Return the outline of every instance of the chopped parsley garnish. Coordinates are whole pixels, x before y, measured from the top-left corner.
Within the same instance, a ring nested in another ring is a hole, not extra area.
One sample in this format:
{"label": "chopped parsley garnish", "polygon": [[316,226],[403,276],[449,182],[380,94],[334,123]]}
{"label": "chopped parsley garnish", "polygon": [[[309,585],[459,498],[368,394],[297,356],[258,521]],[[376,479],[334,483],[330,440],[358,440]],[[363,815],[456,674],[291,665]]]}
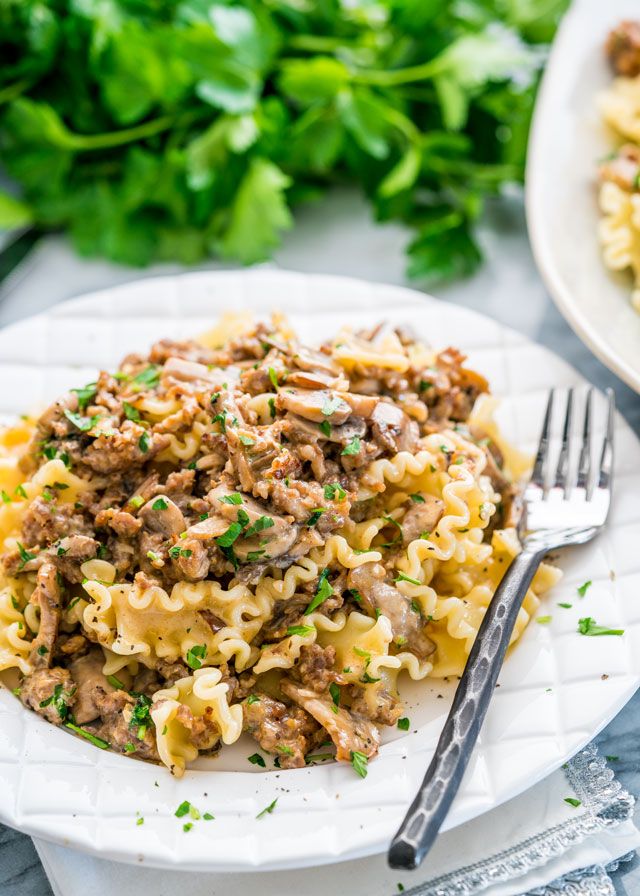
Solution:
{"label": "chopped parsley garnish", "polygon": [[136,422],[141,420],[140,413],[137,408],[125,401],[123,403],[123,408],[125,415],[125,417],[129,420]]}
{"label": "chopped parsley garnish", "polygon": [[358,775],[363,778],[367,777],[368,768],[367,770],[368,761],[368,757],[363,753],[359,751],[351,751],[351,764]]}
{"label": "chopped parsley garnish", "polygon": [[108,683],[113,687],[117,689],[124,690],[125,688],[124,684],[114,675],[108,675],[107,678]]}
{"label": "chopped parsley garnish", "polygon": [[417,580],[411,577],[400,571],[399,572],[395,579],[396,582],[400,581],[404,581],[414,585],[419,586],[421,583]]}
{"label": "chopped parsley garnish", "polygon": [[273,367],[268,367],[268,375],[271,383],[275,390],[278,391],[278,379],[276,371]]}
{"label": "chopped parsley garnish", "polygon": [[356,646],[354,646],[353,651],[359,656],[363,658],[369,663],[371,659],[371,653]]}
{"label": "chopped parsley garnish", "polygon": [[199,820],[201,819],[201,815],[199,811],[195,806],[191,805],[189,810],[189,814],[192,819],[195,820]]}
{"label": "chopped parsley garnish", "polygon": [[7,492],[1,489],[0,494],[1,498],[4,503],[11,503],[11,499]]}
{"label": "chopped parsley garnish", "polygon": [[324,486],[324,496],[329,500],[335,500],[337,496],[338,500],[343,500],[346,496],[346,492],[340,484],[336,482],[337,483],[331,483]]}
{"label": "chopped parsley garnish", "polygon": [[322,515],[326,512],[326,508],[315,508],[311,513],[305,524],[306,526],[310,528],[316,525]]}
{"label": "chopped parsley garnish", "polygon": [[334,755],[331,753],[324,753],[322,754],[308,754],[305,758],[305,763],[308,764],[319,761],[323,761],[329,759],[335,759]]}
{"label": "chopped parsley garnish", "polygon": [[138,694],[132,713],[129,724],[129,728],[137,727],[137,737],[141,740],[144,738],[147,728],[153,724],[150,714],[151,699],[144,694]]}
{"label": "chopped parsley garnish", "polygon": [[261,549],[253,551],[249,551],[246,558],[248,562],[254,562],[261,559],[266,553],[265,549]]}
{"label": "chopped parsley garnish", "polygon": [[43,656],[44,656],[49,652],[47,647],[45,645],[41,645],[37,650],[38,655]]}
{"label": "chopped parsley garnish", "polygon": [[215,816],[208,812],[205,812],[202,816],[203,819],[208,821],[210,820],[214,820]]}
{"label": "chopped parsley garnish", "polygon": [[344,403],[341,398],[336,397],[327,399],[323,404],[321,411],[324,416],[329,417],[333,415],[335,411],[339,410],[344,407]]}
{"label": "chopped parsley garnish", "polygon": [[240,432],[238,436],[241,443],[246,446],[251,446],[255,445],[255,439],[254,439]]}
{"label": "chopped parsley garnish", "polygon": [[328,420],[324,420],[319,424],[319,428],[322,433],[326,438],[330,438],[331,434],[331,425]]}
{"label": "chopped parsley garnish", "polygon": [[188,832],[193,828],[193,824],[190,822],[186,822],[188,823],[183,824],[183,832]]}
{"label": "chopped parsley garnish", "polygon": [[562,602],[557,604],[557,606],[561,608],[572,608],[572,604],[571,603]]}
{"label": "chopped parsley garnish", "polygon": [[248,538],[265,530],[274,526],[274,521],[271,517],[265,516],[261,516],[244,532],[244,537]]}
{"label": "chopped parsley garnish", "polygon": [[273,398],[269,398],[268,400],[268,404],[270,412],[271,418],[275,420],[276,414],[276,410],[275,399]]}
{"label": "chopped parsley garnish", "polygon": [[[190,549],[181,548],[180,545],[175,545],[168,549],[169,556],[173,559],[176,559],[181,556],[186,557],[192,556],[193,551]],[[148,552],[147,557],[149,554],[154,552]]]}
{"label": "chopped parsley garnish", "polygon": [[216,403],[219,398],[221,394],[220,392],[215,392],[211,394],[210,398],[210,402],[212,405]]}
{"label": "chopped parsley garnish", "polygon": [[196,670],[202,667],[202,660],[206,657],[207,649],[206,643],[201,645],[195,645],[188,650],[186,656],[186,661],[189,668]]}
{"label": "chopped parsley garnish", "polygon": [[134,744],[131,742],[127,742],[124,746],[124,750],[126,753],[130,753],[135,752],[136,748]]}
{"label": "chopped parsley garnish", "polygon": [[144,817],[141,816],[137,818],[136,823],[137,826],[140,826],[144,824]]}
{"label": "chopped parsley garnish", "polygon": [[246,701],[248,705],[251,705],[255,703],[260,701],[260,697],[254,694],[249,694]]}
{"label": "chopped parsley garnish", "polygon": [[160,377],[160,371],[158,366],[153,364],[148,366],[143,370],[133,377],[133,382],[139,385],[150,389],[154,388],[158,385]]}
{"label": "chopped parsley garnish", "polygon": [[371,676],[366,669],[362,676],[361,675],[360,681],[365,684],[376,683],[380,681],[379,676],[378,678]]}
{"label": "chopped parsley garnish", "polygon": [[266,764],[264,759],[259,753],[255,753],[248,757],[249,762],[260,767],[265,768]]}
{"label": "chopped parsley garnish", "polygon": [[410,499],[415,503],[425,503],[425,498],[421,495],[417,493],[415,493],[410,495]]}
{"label": "chopped parsley garnish", "polygon": [[84,410],[97,393],[97,384],[94,382],[86,385],[85,387],[71,390],[77,397],[79,410]]}
{"label": "chopped parsley garnish", "polygon": [[316,609],[328,598],[334,593],[333,588],[328,581],[329,569],[325,567],[320,574],[317,587],[316,592],[310,603],[304,612],[304,615],[308,615]]}
{"label": "chopped parsley garnish", "polygon": [[357,589],[350,588],[345,590],[345,595],[355,601],[356,603],[361,604],[362,602],[362,596]]}
{"label": "chopped parsley garnish", "polygon": [[304,625],[293,625],[288,628],[286,632],[286,636],[292,636],[294,635],[305,636],[309,634],[314,631],[314,626]]}
{"label": "chopped parsley garnish", "polygon": [[590,617],[580,618],[578,622],[578,632],[581,634],[591,636],[600,636],[607,635],[620,636],[624,634],[624,629],[614,629],[596,624],[595,618]]}
{"label": "chopped parsley garnish", "polygon": [[239,505],[243,504],[242,496],[239,492],[236,492],[223,496],[219,498],[220,502],[227,504],[234,505]]}
{"label": "chopped parsley garnish", "polygon": [[129,500],[129,504],[135,509],[140,508],[145,502],[141,495],[136,495]]}
{"label": "chopped parsley garnish", "polygon": [[612,762],[619,761],[619,756],[611,755],[605,755],[605,759],[608,761]]}
{"label": "chopped parsley garnish", "polygon": [[16,487],[16,488],[14,493],[17,495],[26,499],[28,497],[25,489],[23,485],[21,484]]}
{"label": "chopped parsley garnish", "polygon": [[571,806],[575,808],[579,807],[582,804],[581,801],[575,798],[571,797],[566,797],[565,799],[564,797],[564,802]]}
{"label": "chopped parsley garnish", "polygon": [[168,502],[164,498],[160,497],[155,500],[152,505],[152,509],[156,511],[160,511],[168,509]]}
{"label": "chopped parsley garnish", "polygon": [[425,380],[420,379],[419,384],[419,391],[425,391],[433,387],[433,383]]}
{"label": "chopped parsley garnish", "polygon": [[271,814],[274,810],[278,801],[277,797],[273,802],[266,807],[260,812],[257,814],[256,819],[259,819],[266,816],[267,814]]}
{"label": "chopped parsley garnish", "polygon": [[64,408],[64,416],[78,429],[83,432],[87,432],[94,428],[94,427],[100,418],[100,415],[94,415],[90,418]]}
{"label": "chopped parsley garnish", "polygon": [[418,602],[414,599],[411,602],[411,608],[415,613],[420,614],[422,613],[422,610]]}
{"label": "chopped parsley garnish", "polygon": [[36,554],[31,553],[25,549],[21,543],[17,542],[18,549],[20,558],[19,570],[23,569],[26,564],[30,561],[36,558]]}
{"label": "chopped parsley garnish", "polygon": [[584,597],[587,591],[592,585],[592,581],[589,580],[577,588],[577,593],[581,596],[579,597]]}
{"label": "chopped parsley garnish", "polygon": [[552,621],[552,617],[551,615],[548,615],[544,616],[540,616],[536,618],[536,622],[539,624],[544,625],[548,624]]}
{"label": "chopped parsley garnish", "polygon": [[65,693],[62,684],[56,684],[52,694],[46,699],[40,702],[40,707],[43,708],[52,705],[57,711],[60,718],[63,722],[67,720],[70,710],[66,698],[72,695]]}
{"label": "chopped parsley garnish", "polygon": [[94,735],[85,729],[70,722],[66,722],[65,726],[87,740],[95,746],[99,747],[101,749],[109,749],[110,745],[108,742]]}
{"label": "chopped parsley garnish", "polygon": [[174,814],[176,818],[181,818],[190,813],[191,806],[190,801],[184,801],[179,805]]}
{"label": "chopped parsley garnish", "polygon": [[222,548],[231,547],[240,535],[242,532],[243,526],[238,522],[233,522],[224,533],[215,539],[216,543]]}
{"label": "chopped parsley garnish", "polygon": [[143,432],[140,437],[138,441],[138,446],[141,452],[146,454],[149,450],[150,442],[150,437],[147,432]]}
{"label": "chopped parsley garnish", "polygon": [[407,717],[403,717],[398,719],[397,724],[397,728],[401,730],[405,731],[409,730],[410,726],[410,719]]}
{"label": "chopped parsley garnish", "polygon": [[360,452],[361,448],[361,441],[358,436],[354,436],[342,451],[341,454],[343,456],[352,456],[356,455]]}
{"label": "chopped parsley garnish", "polygon": [[289,747],[285,745],[277,744],[276,748],[281,754],[286,755],[293,756],[293,750]]}
{"label": "chopped parsley garnish", "polygon": [[152,563],[160,561],[161,559],[160,555],[159,555],[155,552],[151,550],[149,550],[146,554],[147,559],[149,559]]}
{"label": "chopped parsley garnish", "polygon": [[334,682],[329,685],[329,691],[333,702],[336,707],[340,706],[341,692],[340,687]]}

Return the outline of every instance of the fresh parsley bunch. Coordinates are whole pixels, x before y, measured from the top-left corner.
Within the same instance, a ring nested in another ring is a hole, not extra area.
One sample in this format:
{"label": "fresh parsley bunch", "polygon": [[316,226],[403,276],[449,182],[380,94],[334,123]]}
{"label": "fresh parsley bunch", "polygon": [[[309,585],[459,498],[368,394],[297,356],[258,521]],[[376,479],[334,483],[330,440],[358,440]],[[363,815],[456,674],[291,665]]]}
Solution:
{"label": "fresh parsley bunch", "polygon": [[567,0],[241,0],[233,3],[187,0],[6,0],[0,4],[0,163],[19,186],[21,199],[0,193],[0,227],[32,225],[43,230],[67,230],[79,252],[139,266],[162,258],[192,263],[212,254],[249,264],[268,257],[292,222],[291,208],[336,184],[359,184],[369,198],[377,219],[404,221],[415,234],[409,248],[409,275],[430,280],[469,273],[481,259],[472,231],[485,199],[507,182],[522,181],[528,124],[545,50]]}

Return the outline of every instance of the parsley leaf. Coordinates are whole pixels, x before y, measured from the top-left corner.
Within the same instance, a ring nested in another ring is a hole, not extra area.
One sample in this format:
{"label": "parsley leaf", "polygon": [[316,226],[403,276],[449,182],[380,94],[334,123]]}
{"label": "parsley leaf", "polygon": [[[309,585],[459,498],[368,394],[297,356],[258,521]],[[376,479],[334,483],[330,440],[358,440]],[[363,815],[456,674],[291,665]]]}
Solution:
{"label": "parsley leaf", "polygon": [[368,768],[367,770],[368,761],[368,757],[363,753],[359,751],[351,751],[351,762],[352,766],[358,775],[363,778],[367,777]]}
{"label": "parsley leaf", "polygon": [[249,762],[260,767],[265,768],[266,764],[264,759],[259,753],[255,753],[248,757]]}
{"label": "parsley leaf", "polygon": [[243,504],[242,494],[235,492],[223,496],[219,498],[220,502],[232,505],[239,505]]}
{"label": "parsley leaf", "polygon": [[304,615],[308,615],[312,612],[334,593],[333,588],[328,581],[329,569],[325,567],[320,574],[315,594],[310,603],[304,612]]}
{"label": "parsley leaf", "polygon": [[304,625],[292,625],[294,626],[289,626],[285,634],[287,637],[295,635],[301,636],[305,636],[309,634],[314,631],[314,626]]}
{"label": "parsley leaf", "polygon": [[354,436],[349,442],[345,448],[341,452],[341,456],[352,456],[356,455],[360,452],[361,448],[361,441],[358,436]]}
{"label": "parsley leaf", "polygon": [[584,597],[587,591],[592,585],[592,581],[588,580],[583,584],[576,589],[580,597]]}
{"label": "parsley leaf", "polygon": [[78,429],[83,432],[87,432],[94,428],[94,427],[100,418],[100,415],[94,415],[89,418],[65,408],[64,411],[64,416]]}
{"label": "parsley leaf", "polygon": [[206,643],[201,645],[195,645],[188,649],[186,657],[186,662],[189,667],[195,671],[203,666],[202,660],[206,657],[207,649]]}
{"label": "parsley leaf", "polygon": [[591,636],[603,636],[605,635],[620,636],[624,634],[624,629],[612,629],[605,626],[598,625],[592,617],[580,618],[578,622],[578,632],[581,634]]}
{"label": "parsley leaf", "polygon": [[410,721],[408,717],[403,717],[398,719],[397,724],[397,728],[401,730],[405,731],[409,730],[410,726]]}
{"label": "parsley leaf", "polygon": [[266,807],[260,812],[256,816],[257,819],[264,817],[268,814],[271,814],[274,810],[278,802],[278,798],[276,798]]}
{"label": "parsley leaf", "polygon": [[324,497],[329,500],[336,500],[334,499],[343,500],[346,496],[346,492],[338,482],[324,485]]}

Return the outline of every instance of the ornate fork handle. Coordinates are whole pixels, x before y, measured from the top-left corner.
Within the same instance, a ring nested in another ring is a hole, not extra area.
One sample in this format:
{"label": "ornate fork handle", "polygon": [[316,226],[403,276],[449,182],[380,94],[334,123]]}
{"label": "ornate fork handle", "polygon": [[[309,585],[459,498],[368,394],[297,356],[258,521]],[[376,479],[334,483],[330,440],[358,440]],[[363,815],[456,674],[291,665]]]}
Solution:
{"label": "ornate fork handle", "polygon": [[433,843],[452,803],[471,755],[488,708],[523,599],[544,554],[544,550],[524,549],[513,561],[498,588],[486,612],[457,689],[453,703],[431,762],[418,792],[392,842],[388,854],[389,865],[394,868],[413,869],[418,866]]}

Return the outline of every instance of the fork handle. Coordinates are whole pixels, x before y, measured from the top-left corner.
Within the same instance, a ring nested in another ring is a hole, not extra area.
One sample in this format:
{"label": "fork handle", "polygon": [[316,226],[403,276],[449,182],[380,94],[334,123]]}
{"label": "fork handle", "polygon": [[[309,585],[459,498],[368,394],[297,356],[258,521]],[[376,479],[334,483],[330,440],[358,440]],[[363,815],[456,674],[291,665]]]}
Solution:
{"label": "fork handle", "polygon": [[513,561],[499,585],[483,619],[455,694],[454,700],[431,762],[418,792],[390,845],[388,856],[389,865],[393,868],[412,870],[418,867],[433,844],[455,796],[470,758],[489,705],[523,599],[545,552],[524,549]]}

